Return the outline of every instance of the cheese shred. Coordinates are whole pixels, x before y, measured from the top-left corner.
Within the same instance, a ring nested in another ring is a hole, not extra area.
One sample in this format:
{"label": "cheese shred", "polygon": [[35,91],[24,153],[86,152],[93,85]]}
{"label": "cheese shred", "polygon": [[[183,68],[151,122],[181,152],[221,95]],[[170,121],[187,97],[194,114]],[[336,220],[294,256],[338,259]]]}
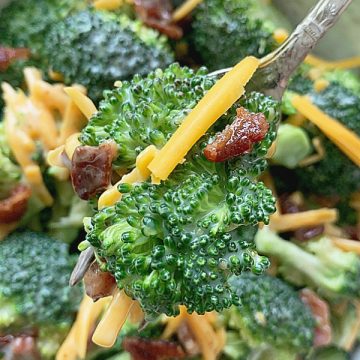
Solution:
{"label": "cheese shred", "polygon": [[84,89],[81,89],[79,85],[75,86],[69,87],[64,88],[65,93],[71,98],[88,120],[89,119],[97,112],[97,108],[96,107],[90,98],[87,97],[84,93]]}
{"label": "cheese shred", "polygon": [[203,0],[187,0],[183,3],[173,12],[172,19],[173,22],[177,22],[181,20],[191,13],[202,1]]}
{"label": "cheese shred", "polygon": [[337,220],[338,214],[336,209],[324,208],[320,208],[322,209],[311,210],[295,213],[286,214],[282,214],[277,216],[271,216],[270,227],[273,231],[278,232],[292,231],[298,229],[302,227],[314,226],[322,224],[335,222]]}
{"label": "cheese shred", "polygon": [[360,139],[357,134],[347,128],[337,120],[332,118],[326,114],[311,102],[309,98],[305,96],[299,96],[297,95],[293,97],[292,102],[293,106],[302,114],[306,117],[314,124],[350,159],[357,165],[360,166]]}
{"label": "cheese shred", "polygon": [[360,56],[356,56],[351,58],[333,61],[327,61],[313,55],[308,55],[305,59],[305,63],[309,65],[317,67],[328,70],[335,69],[348,69],[360,67]]}
{"label": "cheese shred", "polygon": [[117,339],[118,334],[126,320],[128,316],[131,309],[135,302],[131,298],[127,296],[123,290],[116,290],[112,300],[109,306],[98,325],[93,335],[92,340],[94,343],[102,347],[112,347]]}
{"label": "cheese shred", "polygon": [[215,84],[192,110],[162,149],[157,154],[148,167],[153,175],[161,180],[166,180],[169,175],[174,169],[185,157],[188,152],[192,147],[206,132],[215,122],[221,116],[245,93],[245,86],[251,78],[259,65],[260,61],[254,57],[246,57],[218,81]]}

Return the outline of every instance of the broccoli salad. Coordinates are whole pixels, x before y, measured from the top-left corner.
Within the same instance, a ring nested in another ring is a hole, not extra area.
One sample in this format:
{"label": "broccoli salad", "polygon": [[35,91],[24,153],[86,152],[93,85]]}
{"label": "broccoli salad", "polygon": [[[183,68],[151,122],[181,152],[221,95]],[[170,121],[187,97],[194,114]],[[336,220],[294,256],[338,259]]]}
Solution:
{"label": "broccoli salad", "polygon": [[359,57],[333,61],[309,54],[292,75],[281,100],[252,85],[255,72],[264,65],[263,58],[282,47],[293,28],[275,4],[262,0],[13,0],[0,7],[0,359],[113,360],[219,359],[228,360],[293,360],[350,359],[360,339],[360,96]]}

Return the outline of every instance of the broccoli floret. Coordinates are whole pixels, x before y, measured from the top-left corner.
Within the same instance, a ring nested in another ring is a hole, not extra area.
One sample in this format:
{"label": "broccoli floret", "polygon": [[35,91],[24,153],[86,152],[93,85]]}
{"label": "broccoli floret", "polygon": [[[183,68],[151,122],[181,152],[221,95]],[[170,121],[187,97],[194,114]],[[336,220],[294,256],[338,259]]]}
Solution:
{"label": "broccoli floret", "polygon": [[230,326],[239,330],[241,336],[247,343],[250,348],[257,348],[265,345],[276,350],[280,353],[287,354],[289,358],[295,358],[297,354],[307,354],[312,347],[314,335],[315,321],[309,308],[303,303],[294,289],[282,280],[265,274],[258,276],[248,273],[244,273],[239,276],[231,278],[230,283],[235,288],[237,293],[241,300],[241,306],[230,308]]}
{"label": "broccoli floret", "polygon": [[11,159],[10,150],[5,138],[4,127],[3,123],[0,123],[0,199],[6,198],[9,194],[12,189],[19,181],[21,177],[21,170],[19,166]]}
{"label": "broccoli floret", "polygon": [[119,17],[110,13],[87,10],[75,14],[56,24],[49,33],[45,40],[44,50],[50,69],[63,74],[66,85],[76,82],[87,87],[89,96],[95,100],[100,100],[104,89],[112,88],[115,80],[127,80],[135,74],[146,74],[155,69],[165,67],[173,61],[172,53],[165,37],[161,36],[154,30],[145,28],[140,22],[130,20],[124,15]]}
{"label": "broccoli floret", "polygon": [[[74,264],[74,257],[69,255],[67,245],[59,242],[43,234],[27,231],[13,233],[0,243],[0,332],[6,334],[12,331],[32,327],[42,330],[54,327],[63,334],[70,325],[78,306],[81,295],[80,287],[70,288],[68,284],[71,270]],[[43,332],[44,336],[40,339],[48,345],[53,342],[57,336],[55,332]]]}
{"label": "broccoli floret", "polygon": [[[345,198],[353,192],[360,190],[360,168],[351,161],[338,147],[312,126],[308,126],[306,129],[311,136],[320,136],[326,154],[323,159],[315,164],[297,169],[296,173],[299,181],[299,186],[303,191],[328,196],[335,195],[339,195]],[[330,116],[338,120],[351,130],[360,135],[360,97],[350,90],[338,83],[331,83],[328,87],[319,93],[313,92],[311,95],[313,102],[321,109]]]}
{"label": "broccoli floret", "polygon": [[329,238],[325,237],[307,243],[302,247],[292,242],[283,239],[265,227],[264,229],[258,231],[255,239],[257,250],[262,254],[275,257],[281,265],[279,269],[280,273],[285,276],[290,280],[296,277],[294,274],[298,273],[297,278],[301,278],[304,284],[318,288],[326,297],[358,297],[360,294],[360,285],[358,281],[360,273],[360,259],[355,253],[345,252],[336,247]]}
{"label": "broccoli floret", "polygon": [[[231,273],[239,273],[246,269],[260,274],[268,265],[268,259],[258,256],[253,247],[253,242],[245,241],[241,231],[245,225],[255,225],[262,221],[268,223],[270,214],[275,210],[271,191],[255,179],[266,167],[265,155],[276,135],[275,128],[279,118],[277,101],[258,93],[251,93],[236,104],[219,122],[221,127],[230,122],[237,106],[243,106],[253,112],[263,112],[270,124],[270,129],[263,140],[255,145],[250,153],[226,163],[212,163],[203,156],[203,148],[215,134],[213,129],[193,147],[183,164],[179,165],[167,180],[158,185],[153,185],[148,182],[134,185],[121,184],[118,189],[123,195],[118,203],[95,214],[87,227],[87,239],[95,247],[100,259],[106,259],[107,270],[114,274],[119,288],[124,288],[128,295],[139,300],[148,318],[160,313],[175,315],[180,304],[186,305],[189,312],[219,311],[238,301],[237,297],[229,288],[227,280]],[[212,83],[202,72],[194,73],[175,64],[164,71],[156,71],[144,79],[137,77],[130,83],[124,82],[122,87],[107,93],[98,113],[93,118],[83,132],[81,140],[85,144],[96,145],[107,139],[114,139],[119,149],[115,165],[125,169],[134,166],[136,156],[142,149],[151,144],[161,147]]]}
{"label": "broccoli floret", "polygon": [[85,6],[86,1],[72,0],[22,0],[20,1],[11,1],[5,8],[0,11],[0,33],[2,36],[1,44],[14,47],[25,47],[30,49],[33,56],[37,58],[41,52],[43,45],[45,36],[53,24],[62,19],[68,16],[71,11],[76,10]]}
{"label": "broccoli floret", "polygon": [[[85,145],[96,146],[109,139],[114,140],[118,146],[118,155],[113,165],[125,169],[134,168],[137,155],[148,146],[152,144],[159,148],[163,146],[181,123],[183,119],[213,85],[217,81],[212,77],[208,77],[206,68],[201,68],[196,72],[186,67],[181,67],[176,63],[163,70],[157,70],[146,77],[135,76],[130,82],[124,81],[121,87],[104,93],[105,98],[100,104],[98,113],[94,115],[82,132],[79,140]],[[235,108],[241,106],[248,107],[251,112],[262,111],[272,125],[265,141],[255,147],[259,153],[267,151],[263,145],[271,142],[275,136],[275,125],[279,119],[278,106],[275,101],[258,93],[253,93],[244,100],[236,104],[224,115],[217,122],[214,129],[221,129],[233,120],[236,113]]]}
{"label": "broccoli floret", "polygon": [[263,4],[258,0],[244,0],[240,1],[226,0],[207,0],[201,4],[195,12],[190,35],[190,41],[196,51],[201,59],[203,64],[214,70],[223,68],[235,65],[240,59],[248,55],[252,55],[260,58],[267,54],[276,48],[276,43],[272,35],[275,26],[272,21],[264,20],[268,18],[265,10],[269,5]]}

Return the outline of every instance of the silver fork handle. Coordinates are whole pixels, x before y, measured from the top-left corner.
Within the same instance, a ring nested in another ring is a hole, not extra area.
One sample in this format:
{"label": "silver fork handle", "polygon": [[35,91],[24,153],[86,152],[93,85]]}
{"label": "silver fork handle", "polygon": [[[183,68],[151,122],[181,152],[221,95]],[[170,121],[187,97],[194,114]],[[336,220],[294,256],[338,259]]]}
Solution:
{"label": "silver fork handle", "polygon": [[266,79],[267,83],[263,85],[264,89],[268,90],[267,93],[280,100],[287,85],[290,76],[324,35],[336,22],[341,15],[350,4],[352,0],[320,0],[304,19],[296,28],[289,37],[277,50],[261,59],[261,64],[259,69],[256,74],[255,83],[259,78]]}
{"label": "silver fork handle", "polygon": [[281,63],[285,68],[282,68],[282,72],[287,72],[288,77],[292,73],[295,68],[304,60],[306,56],[314,47],[317,43],[324,35],[336,22],[342,13],[350,4],[352,0],[320,0],[304,19],[296,28],[285,42],[274,52],[263,58],[261,62],[261,67],[265,66],[276,58],[276,61]]}
{"label": "silver fork handle", "polygon": [[[260,67],[256,72],[247,88],[254,89],[261,89],[266,93],[279,100],[281,99],[282,95],[286,88],[290,76],[324,35],[336,22],[345,9],[348,7],[352,0],[320,0],[291,34],[287,40],[277,49],[273,52],[262,58]],[[218,70],[208,75],[215,76],[228,72],[231,68]]]}

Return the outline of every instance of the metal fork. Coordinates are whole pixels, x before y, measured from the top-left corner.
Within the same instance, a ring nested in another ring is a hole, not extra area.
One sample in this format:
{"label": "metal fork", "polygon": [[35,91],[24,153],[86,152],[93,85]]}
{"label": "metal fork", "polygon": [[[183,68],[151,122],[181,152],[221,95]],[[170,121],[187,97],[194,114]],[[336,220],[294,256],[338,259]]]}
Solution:
{"label": "metal fork", "polygon": [[[288,84],[290,77],[317,43],[336,22],[343,12],[350,4],[352,0],[320,0],[310,11],[301,23],[296,28],[284,43],[276,50],[261,59],[260,66],[247,86],[247,90],[258,90],[280,101]],[[228,68],[213,72],[208,76],[218,76],[224,74],[232,68]]]}

